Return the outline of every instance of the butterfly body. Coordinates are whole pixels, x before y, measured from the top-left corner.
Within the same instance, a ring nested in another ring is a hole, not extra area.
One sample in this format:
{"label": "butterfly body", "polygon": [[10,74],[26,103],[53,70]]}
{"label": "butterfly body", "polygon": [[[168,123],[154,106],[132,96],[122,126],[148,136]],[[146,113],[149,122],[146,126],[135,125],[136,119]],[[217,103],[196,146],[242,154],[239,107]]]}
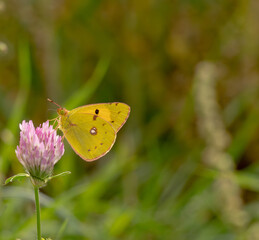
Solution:
{"label": "butterfly body", "polygon": [[117,133],[127,120],[130,112],[130,107],[126,104],[118,102],[106,103],[86,105],[69,111],[64,108],[59,108],[57,111],[59,115],[58,122],[58,126],[75,152],[82,158],[87,161],[94,161],[109,152],[115,141]]}

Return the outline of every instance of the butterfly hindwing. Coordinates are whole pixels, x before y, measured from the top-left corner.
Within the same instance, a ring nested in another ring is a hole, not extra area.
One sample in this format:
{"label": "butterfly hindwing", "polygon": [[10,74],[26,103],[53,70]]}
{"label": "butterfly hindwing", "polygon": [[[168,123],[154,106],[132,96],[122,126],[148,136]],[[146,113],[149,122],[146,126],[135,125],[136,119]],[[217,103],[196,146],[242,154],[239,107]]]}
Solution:
{"label": "butterfly hindwing", "polygon": [[65,128],[61,124],[60,128],[63,132],[67,140],[76,153],[80,156],[87,161],[92,161],[97,159],[106,154],[110,150],[114,143],[116,138],[116,132],[111,124],[102,118],[97,115],[81,111],[77,111],[71,110],[67,116],[60,116],[67,119],[60,122],[66,122]]}

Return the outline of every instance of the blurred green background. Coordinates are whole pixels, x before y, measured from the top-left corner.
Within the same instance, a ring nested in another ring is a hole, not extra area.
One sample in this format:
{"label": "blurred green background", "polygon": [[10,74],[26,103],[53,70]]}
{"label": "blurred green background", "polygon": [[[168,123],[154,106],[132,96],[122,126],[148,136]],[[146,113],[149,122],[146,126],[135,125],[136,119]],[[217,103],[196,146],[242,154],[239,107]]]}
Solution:
{"label": "blurred green background", "polygon": [[[151,0],[141,1],[73,0],[0,0],[0,173],[2,184],[7,177],[23,171],[14,151],[19,141],[19,122],[32,119],[36,126],[56,116],[56,107],[45,99],[50,98],[70,110],[81,105],[92,103],[120,101],[129,104],[132,110],[128,121],[120,131],[115,145],[105,157],[91,163],[85,162],[75,154],[65,140],[65,154],[55,167],[55,174],[69,170],[73,174],[52,180],[41,192],[43,236],[54,239],[75,240],[226,240],[242,239],[249,240],[259,239],[259,99],[259,2],[255,0],[214,1],[210,0]],[[18,239],[27,240],[36,238],[36,223],[32,185],[27,180],[0,187],[0,239],[9,240]]]}

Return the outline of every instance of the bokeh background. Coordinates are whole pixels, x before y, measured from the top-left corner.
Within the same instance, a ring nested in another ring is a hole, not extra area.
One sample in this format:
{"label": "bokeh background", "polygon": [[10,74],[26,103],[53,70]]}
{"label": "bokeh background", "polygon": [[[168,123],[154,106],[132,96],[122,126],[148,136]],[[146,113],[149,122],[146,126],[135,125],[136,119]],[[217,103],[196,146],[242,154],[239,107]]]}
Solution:
{"label": "bokeh background", "polygon": [[79,158],[66,142],[64,155],[55,168],[55,173],[69,170],[73,174],[52,180],[41,192],[43,236],[54,239],[75,240],[226,240],[242,239],[249,240],[259,239],[259,134],[259,2],[255,0],[232,0],[228,1],[198,0],[119,0],[115,1],[101,0],[0,0],[0,173],[1,177],[0,198],[0,239],[11,240],[18,239],[27,240],[36,238],[36,225],[33,190],[29,181],[22,181],[3,186],[4,180],[8,177],[23,171],[14,151],[19,140],[19,122],[32,119],[36,126],[56,116],[56,107],[45,99],[50,98],[68,109],[91,103],[119,101],[130,104],[132,111],[127,123],[120,131],[115,145],[106,156],[92,163],[88,163]]}

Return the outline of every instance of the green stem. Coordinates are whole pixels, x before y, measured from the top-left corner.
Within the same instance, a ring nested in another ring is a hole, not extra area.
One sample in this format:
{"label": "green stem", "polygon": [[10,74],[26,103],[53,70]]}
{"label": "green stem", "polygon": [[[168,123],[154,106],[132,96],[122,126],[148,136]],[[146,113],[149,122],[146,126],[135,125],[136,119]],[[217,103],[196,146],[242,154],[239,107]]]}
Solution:
{"label": "green stem", "polygon": [[39,194],[39,187],[35,186],[34,185],[35,199],[35,203],[37,218],[37,240],[41,240],[41,230],[40,215],[40,209]]}

